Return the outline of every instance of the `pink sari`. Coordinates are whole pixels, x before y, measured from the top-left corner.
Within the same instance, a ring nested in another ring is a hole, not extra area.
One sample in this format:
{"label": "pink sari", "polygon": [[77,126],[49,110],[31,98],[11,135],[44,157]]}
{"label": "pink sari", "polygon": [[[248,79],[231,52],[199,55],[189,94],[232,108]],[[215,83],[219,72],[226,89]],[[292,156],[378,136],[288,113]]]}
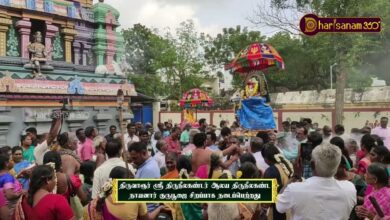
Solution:
{"label": "pink sari", "polygon": [[209,168],[208,165],[201,165],[196,172],[195,176],[201,179],[208,179]]}
{"label": "pink sari", "polygon": [[85,207],[84,214],[84,219],[87,220],[120,220],[120,219],[111,214],[107,207],[106,203],[105,202],[103,208],[102,212],[98,212],[96,209],[96,207],[98,199],[94,199]]}
{"label": "pink sari", "polygon": [[386,216],[390,216],[390,187],[384,187],[376,191],[372,191],[369,195],[365,196],[364,201],[363,207],[364,207],[369,211],[373,213],[376,213],[375,209],[370,200],[369,199],[370,196],[373,196],[377,201],[382,210],[385,215]]}

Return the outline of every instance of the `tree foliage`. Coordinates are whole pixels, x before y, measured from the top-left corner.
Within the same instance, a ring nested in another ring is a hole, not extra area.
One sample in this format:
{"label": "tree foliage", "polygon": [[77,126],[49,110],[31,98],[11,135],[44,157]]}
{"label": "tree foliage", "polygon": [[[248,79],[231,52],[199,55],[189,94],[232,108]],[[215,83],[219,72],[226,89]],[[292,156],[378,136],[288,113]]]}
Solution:
{"label": "tree foliage", "polygon": [[[197,33],[193,21],[186,21],[173,31],[169,30],[163,33],[138,24],[129,29],[123,31],[125,42],[127,60],[132,68],[133,75],[129,77],[135,84],[138,90],[150,96],[168,96],[174,99],[180,99],[182,93],[194,87],[200,87],[211,73],[222,77],[223,68],[236,56],[239,51],[254,42],[268,42],[278,51],[285,61],[286,71],[278,71],[274,69],[269,69],[266,74],[271,92],[276,92],[293,90],[326,89],[330,87],[329,73],[330,65],[338,63],[334,71],[334,83],[342,81],[338,76],[344,75],[346,86],[354,88],[361,88],[371,83],[370,77],[375,75],[390,83],[390,75],[388,71],[390,67],[390,32],[387,27],[390,22],[390,2],[386,0],[375,0],[369,1],[359,0],[270,0],[271,4],[269,8],[262,3],[257,10],[251,20],[254,24],[269,25],[282,31],[267,38],[258,31],[252,31],[245,27],[240,26],[223,28],[220,33],[214,38],[204,34]],[[383,31],[379,34],[354,33],[350,34],[318,34],[313,37],[308,37],[297,32],[299,19],[295,18],[309,12],[325,17],[381,17]],[[239,75],[233,74],[233,88],[242,88],[243,80]],[[289,21],[291,13],[295,20]]]}
{"label": "tree foliage", "polygon": [[136,89],[140,92],[146,95],[153,97],[165,97],[169,95],[168,89],[167,89],[165,84],[161,81],[161,77],[155,74],[130,74],[129,77],[130,81],[134,84]]}
{"label": "tree foliage", "polygon": [[[247,27],[243,28],[239,25],[234,28],[223,28],[222,33],[218,34],[216,38],[212,39],[209,38],[209,44],[206,44],[204,49],[205,51],[205,57],[208,65],[215,71],[222,68],[232,60],[237,54],[241,50],[252,43],[257,42],[262,42],[266,39],[264,35],[263,37],[259,31],[249,31]],[[242,87],[242,78],[237,76],[233,76],[233,87],[237,89]]]}
{"label": "tree foliage", "polygon": [[[353,74],[358,74],[363,83],[368,81],[370,75],[374,74],[384,76],[383,72],[384,68],[388,62],[383,61],[388,59],[390,41],[389,30],[385,28],[390,21],[388,10],[390,10],[390,2],[386,0],[376,0],[372,1],[358,0],[315,0],[311,1],[305,0],[271,0],[271,6],[266,8],[263,3],[259,5],[254,14],[250,19],[254,24],[271,26],[285,32],[287,27],[290,27],[290,34],[295,32],[297,38],[301,39],[306,44],[313,44],[314,48],[305,47],[305,50],[318,51],[310,57],[313,60],[327,60],[327,62],[320,62],[324,65],[322,69],[329,71],[329,67],[332,63],[337,62],[343,64],[350,77],[354,78]],[[306,13],[314,13],[321,17],[381,17],[383,31],[379,34],[354,33],[352,34],[318,34],[313,37],[308,37],[297,33],[299,19],[297,15],[301,16]],[[294,18],[293,20],[287,20],[288,16]],[[274,47],[279,47],[276,43]],[[328,52],[326,54],[322,53],[324,51]],[[289,58],[284,60],[288,62]],[[366,74],[366,78],[362,77]]]}
{"label": "tree foliage", "polygon": [[157,30],[152,30],[140,24],[136,24],[132,28],[123,31],[125,41],[127,60],[132,68],[134,75],[128,76],[134,83],[137,89],[148,95],[156,97],[161,97],[168,96],[174,99],[179,99],[185,91],[196,87],[200,87],[207,72],[205,70],[202,50],[202,46],[205,38],[198,34],[195,29],[193,22],[190,20],[181,23],[174,34],[169,31],[163,34],[159,34]]}
{"label": "tree foliage", "polygon": [[[351,78],[349,86],[356,86],[363,87],[369,85],[371,73],[364,69],[364,67],[372,67],[372,58],[379,55],[388,54],[388,42],[389,38],[388,30],[379,34],[366,34],[362,33],[346,34],[318,34],[311,38],[301,35],[299,36],[304,43],[312,43],[319,42],[314,49],[305,47],[311,51],[320,50],[328,52],[324,54],[318,52],[313,54],[315,56],[307,57],[313,61],[317,60],[321,66],[317,69],[321,74],[321,69],[325,69],[333,63],[338,62],[338,67],[336,85],[336,123],[342,123],[342,112],[344,101],[344,89],[347,82],[347,75]],[[389,21],[388,9],[390,8],[388,0],[376,0],[372,1],[358,0],[314,0],[310,1],[306,0],[271,0],[271,12],[262,10],[255,14],[258,17],[252,20],[262,24],[272,24],[271,27],[286,27],[285,22],[278,18],[278,15],[285,15],[289,9],[302,14],[307,13],[314,13],[321,17],[354,17],[383,16],[382,26]],[[288,24],[292,27],[297,27],[295,22]],[[305,80],[301,78],[298,80]]]}

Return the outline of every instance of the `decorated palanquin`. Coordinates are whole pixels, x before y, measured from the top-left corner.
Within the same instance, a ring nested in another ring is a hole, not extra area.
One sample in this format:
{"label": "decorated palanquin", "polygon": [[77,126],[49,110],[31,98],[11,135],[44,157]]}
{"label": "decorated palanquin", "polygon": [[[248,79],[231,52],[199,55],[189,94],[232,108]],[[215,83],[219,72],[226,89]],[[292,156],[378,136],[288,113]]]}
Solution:
{"label": "decorated palanquin", "polygon": [[213,101],[206,92],[196,88],[194,88],[184,93],[182,98],[179,102],[180,107],[184,108],[183,109],[183,120],[181,124],[181,127],[183,127],[187,124],[191,124],[193,128],[194,127],[198,127],[197,118],[197,109],[200,109],[210,107],[213,105]]}
{"label": "decorated palanquin", "polygon": [[270,99],[267,81],[263,72],[266,72],[268,68],[273,67],[284,69],[284,63],[281,57],[275,49],[271,45],[262,43],[254,43],[240,51],[236,57],[226,68],[231,70],[233,74],[240,74],[244,79],[243,89],[239,93],[239,97],[234,97],[236,117],[247,136],[252,136],[261,130],[271,130],[276,128],[272,109],[269,104],[271,100]]}
{"label": "decorated palanquin", "polygon": [[[62,129],[73,131],[87,124],[93,124],[103,133],[107,133],[109,125],[114,124],[118,125],[117,106],[117,95],[118,89],[122,89],[126,98],[125,104],[128,108],[130,97],[137,96],[134,86],[125,76],[125,72],[129,70],[124,57],[124,40],[118,30],[119,24],[119,12],[114,8],[101,0],[93,5],[93,0],[0,0],[0,145],[17,145],[21,131],[30,126],[37,127],[38,133],[47,132],[50,125],[50,115],[53,109],[58,109],[66,103],[73,108]],[[133,116],[129,110],[123,117],[127,120]]]}

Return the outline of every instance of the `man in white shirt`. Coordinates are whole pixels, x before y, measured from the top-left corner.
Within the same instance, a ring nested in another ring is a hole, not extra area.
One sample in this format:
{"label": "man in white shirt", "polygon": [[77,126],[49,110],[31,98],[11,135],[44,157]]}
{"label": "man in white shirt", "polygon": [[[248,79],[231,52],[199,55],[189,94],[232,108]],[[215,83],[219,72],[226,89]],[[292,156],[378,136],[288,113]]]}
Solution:
{"label": "man in white shirt", "polygon": [[159,140],[156,145],[156,147],[158,150],[157,152],[153,157],[157,162],[160,169],[164,167],[166,167],[165,161],[167,153],[167,148],[168,150],[167,143],[164,141],[166,140]]}
{"label": "man in white shirt", "polygon": [[[109,175],[112,169],[118,166],[120,166],[126,168],[126,164],[125,163],[120,157],[121,147],[121,143],[115,140],[114,141],[108,142],[105,149],[108,159],[101,165],[95,170],[94,174],[92,190],[92,199],[93,199],[97,198],[101,189],[105,182],[109,180]],[[134,176],[135,174],[135,169],[131,166],[133,165],[128,164],[130,175]]]}
{"label": "man in white shirt", "polygon": [[[35,163],[38,165],[43,165],[43,158],[45,153],[49,151],[49,147],[54,141],[60,131],[62,125],[62,121],[60,117],[55,117],[57,118],[53,118],[49,133],[41,140],[41,143],[38,143],[34,150]],[[59,116],[63,113],[59,110],[55,112],[53,112]]]}
{"label": "man in white shirt", "polygon": [[343,125],[339,124],[338,124],[336,125],[335,126],[334,131],[335,135],[333,136],[337,136],[343,139],[344,141],[344,143],[348,143],[349,139],[351,138],[349,134],[345,133],[345,129]]}
{"label": "man in white shirt", "polygon": [[256,165],[258,169],[259,169],[264,173],[265,171],[269,166],[265,161],[261,153],[261,152],[263,148],[263,144],[264,144],[262,139],[258,137],[252,137],[250,141],[250,149],[252,154],[256,160]]}
{"label": "man in white shirt", "polygon": [[134,123],[131,123],[127,125],[127,132],[128,133],[124,134],[125,146],[128,146],[129,143],[138,142],[140,141],[139,137],[136,134],[136,127]]}
{"label": "man in white shirt", "polygon": [[322,130],[322,132],[323,142],[330,143],[330,141],[332,138],[332,131],[331,127],[330,127],[326,125],[325,125]]}
{"label": "man in white shirt", "polygon": [[386,117],[382,117],[380,120],[380,126],[375,128],[372,130],[372,134],[377,135],[383,140],[385,146],[390,150],[390,130],[387,126],[388,122],[388,118]]}
{"label": "man in white shirt", "polygon": [[349,218],[351,212],[357,201],[355,185],[348,181],[339,181],[332,177],[336,174],[342,155],[340,149],[336,146],[327,143],[323,143],[315,148],[312,153],[312,159],[311,163],[314,176],[302,182],[288,184],[286,188],[281,190],[277,198],[276,209],[281,213],[291,212],[293,220],[313,219],[314,220],[344,220]]}

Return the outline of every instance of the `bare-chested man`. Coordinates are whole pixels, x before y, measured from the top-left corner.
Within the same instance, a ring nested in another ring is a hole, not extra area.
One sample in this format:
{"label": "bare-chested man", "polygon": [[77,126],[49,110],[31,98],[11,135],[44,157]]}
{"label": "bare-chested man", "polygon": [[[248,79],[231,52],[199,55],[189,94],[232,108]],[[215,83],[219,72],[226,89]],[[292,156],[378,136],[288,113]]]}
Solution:
{"label": "bare-chested man", "polygon": [[80,158],[75,152],[77,148],[78,139],[77,138],[75,133],[71,132],[65,132],[61,134],[60,134],[57,139],[58,142],[61,147],[62,148],[58,151],[61,156],[62,163],[63,165],[63,172],[69,175],[74,175],[79,173],[80,166],[82,162]]}
{"label": "bare-chested man", "polygon": [[[198,168],[202,165],[209,165],[210,163],[210,157],[213,152],[213,151],[206,149],[205,150],[205,145],[206,139],[207,137],[205,133],[199,133],[194,135],[193,139],[193,143],[196,147],[196,149],[192,150],[192,155],[191,159],[192,171],[195,174]],[[221,152],[223,156],[232,154],[234,152],[238,149],[237,145],[231,145],[231,146],[227,148],[223,151]]]}

